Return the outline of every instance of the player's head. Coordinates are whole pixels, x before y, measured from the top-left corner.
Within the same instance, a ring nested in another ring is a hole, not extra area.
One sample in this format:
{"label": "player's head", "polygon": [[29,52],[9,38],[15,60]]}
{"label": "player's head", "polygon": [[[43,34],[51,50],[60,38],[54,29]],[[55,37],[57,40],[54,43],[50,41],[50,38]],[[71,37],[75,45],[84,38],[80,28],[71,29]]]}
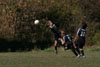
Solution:
{"label": "player's head", "polygon": [[50,26],[54,25],[53,24],[49,19],[48,24]]}
{"label": "player's head", "polygon": [[63,31],[61,31],[61,35],[62,37],[65,36],[65,32]]}
{"label": "player's head", "polygon": [[86,29],[87,28],[87,24],[86,23],[82,23],[82,29]]}
{"label": "player's head", "polygon": [[50,26],[55,26],[55,24],[51,21],[49,19],[48,24]]}

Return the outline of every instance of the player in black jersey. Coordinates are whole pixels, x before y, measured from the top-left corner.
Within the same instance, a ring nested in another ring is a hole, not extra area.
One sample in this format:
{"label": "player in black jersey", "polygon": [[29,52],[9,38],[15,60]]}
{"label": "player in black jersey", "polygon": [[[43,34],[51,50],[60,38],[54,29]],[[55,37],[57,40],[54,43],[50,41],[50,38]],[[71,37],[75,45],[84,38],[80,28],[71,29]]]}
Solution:
{"label": "player in black jersey", "polygon": [[57,48],[58,40],[60,40],[63,45],[64,43],[64,42],[62,38],[61,37],[61,32],[59,32],[59,31],[55,25],[56,24],[54,24],[50,21],[48,21],[49,28],[51,29],[54,34],[55,40],[54,45],[56,53],[57,55],[58,51],[57,53]]}
{"label": "player in black jersey", "polygon": [[64,44],[64,49],[66,50],[71,49],[73,53],[77,56],[78,56],[77,51],[76,53],[75,49],[73,45],[72,36],[67,34],[66,36],[64,31],[62,31],[61,34],[62,38],[63,36]]}
{"label": "player in black jersey", "polygon": [[[87,25],[84,21],[84,24],[83,22],[81,28],[79,28],[76,35],[74,39],[74,44],[76,45],[74,45],[76,49],[76,50],[80,55],[81,56],[85,57],[83,47],[85,45],[85,41],[86,31]],[[79,51],[78,49],[79,47]]]}

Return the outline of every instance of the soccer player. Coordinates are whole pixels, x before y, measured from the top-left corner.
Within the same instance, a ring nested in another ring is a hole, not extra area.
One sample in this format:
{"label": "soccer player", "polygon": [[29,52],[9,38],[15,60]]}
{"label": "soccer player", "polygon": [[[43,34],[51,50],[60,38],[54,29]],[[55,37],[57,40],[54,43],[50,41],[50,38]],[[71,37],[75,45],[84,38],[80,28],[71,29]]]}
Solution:
{"label": "soccer player", "polygon": [[76,52],[74,47],[73,44],[72,38],[70,34],[69,36],[68,33],[66,36],[64,31],[63,30],[61,33],[62,38],[63,36],[64,44],[64,48],[65,50],[69,49],[73,50],[71,51],[76,55],[74,56],[78,56],[77,52]]}
{"label": "soccer player", "polygon": [[74,39],[74,45],[76,49],[76,50],[78,53],[79,55],[80,53],[80,57],[81,55],[84,59],[85,57],[83,48],[85,44],[85,40],[86,32],[87,25],[84,21],[81,26],[81,28],[79,28],[76,35]]}
{"label": "soccer player", "polygon": [[64,43],[64,42],[62,38],[61,39],[61,34],[55,25],[56,24],[54,24],[50,21],[48,21],[49,28],[51,29],[54,34],[55,39],[54,44],[55,50],[57,55],[58,52],[57,49],[58,40],[60,40],[63,45]]}

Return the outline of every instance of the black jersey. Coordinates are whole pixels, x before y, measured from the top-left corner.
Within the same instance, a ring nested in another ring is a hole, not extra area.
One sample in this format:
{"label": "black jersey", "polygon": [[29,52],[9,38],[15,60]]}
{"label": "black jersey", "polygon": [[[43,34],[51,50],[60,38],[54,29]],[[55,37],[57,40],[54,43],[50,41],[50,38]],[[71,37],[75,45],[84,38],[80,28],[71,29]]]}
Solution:
{"label": "black jersey", "polygon": [[[72,49],[73,47],[72,37],[69,35],[65,35],[63,38],[65,44],[67,43],[67,47],[68,49]],[[64,45],[64,46],[65,46],[65,45]]]}
{"label": "black jersey", "polygon": [[54,34],[59,34],[60,33],[57,28],[56,26],[50,26],[50,28]]}
{"label": "black jersey", "polygon": [[61,38],[61,34],[58,30],[56,26],[50,26],[50,28],[54,34],[55,40],[58,40],[58,38]]}
{"label": "black jersey", "polygon": [[76,42],[76,46],[80,47],[78,48],[83,48],[84,44],[85,46],[85,42],[86,30],[85,29],[79,28],[77,32],[77,34],[79,37],[77,41]]}
{"label": "black jersey", "polygon": [[72,37],[69,35],[65,35],[63,38],[64,42],[68,44],[72,44]]}
{"label": "black jersey", "polygon": [[85,29],[79,28],[77,32],[77,34],[79,37],[80,38],[85,39],[86,31]]}

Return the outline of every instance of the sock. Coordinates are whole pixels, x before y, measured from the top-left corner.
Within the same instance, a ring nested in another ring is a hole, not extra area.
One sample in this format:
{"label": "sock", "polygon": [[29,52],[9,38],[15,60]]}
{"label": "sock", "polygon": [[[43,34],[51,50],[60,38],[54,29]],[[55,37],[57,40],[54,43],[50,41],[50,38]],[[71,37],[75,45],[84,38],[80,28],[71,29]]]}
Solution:
{"label": "sock", "polygon": [[55,46],[56,54],[58,53],[57,50],[57,46]]}
{"label": "sock", "polygon": [[55,46],[55,50],[57,51],[57,46]]}
{"label": "sock", "polygon": [[84,56],[84,51],[83,50],[79,51],[81,52],[82,56]]}
{"label": "sock", "polygon": [[80,52],[78,48],[75,48],[75,50],[76,50],[79,55],[80,53]]}
{"label": "sock", "polygon": [[71,49],[73,53],[77,56],[78,56],[78,55],[73,47],[72,49]]}

